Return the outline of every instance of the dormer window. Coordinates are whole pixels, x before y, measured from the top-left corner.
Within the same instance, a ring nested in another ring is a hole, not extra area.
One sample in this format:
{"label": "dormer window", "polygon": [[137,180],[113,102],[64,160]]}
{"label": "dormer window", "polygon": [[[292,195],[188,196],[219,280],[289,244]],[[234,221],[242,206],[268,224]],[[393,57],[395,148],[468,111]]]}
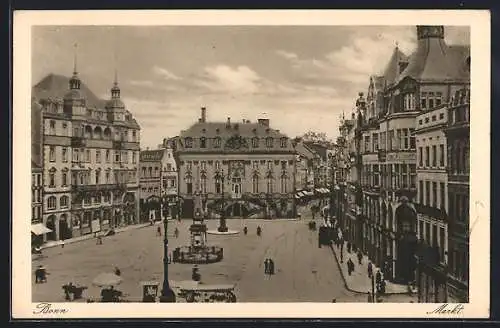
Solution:
{"label": "dormer window", "polygon": [[220,133],[220,129],[218,127],[216,130],[217,135],[218,134]]}
{"label": "dormer window", "polygon": [[185,140],[185,148],[192,148],[193,146],[193,141],[191,137],[186,137]]}
{"label": "dormer window", "polygon": [[252,147],[254,148],[258,148],[259,146],[259,139],[257,137],[253,137],[255,138],[252,138]]}
{"label": "dormer window", "polygon": [[204,129],[206,128],[202,129],[202,133],[206,133],[206,129]]}
{"label": "dormer window", "polygon": [[221,139],[222,138],[218,137],[216,138],[215,138],[213,142],[214,142],[214,148],[220,148],[221,144]]}
{"label": "dormer window", "polygon": [[287,138],[281,138],[280,142],[281,148],[286,148],[287,146]]}
{"label": "dormer window", "polygon": [[268,148],[272,148],[273,146],[273,139],[272,137],[268,137],[267,139],[266,137],[266,147]]}
{"label": "dormer window", "polygon": [[206,139],[207,138],[204,137],[200,138],[200,148],[206,148]]}

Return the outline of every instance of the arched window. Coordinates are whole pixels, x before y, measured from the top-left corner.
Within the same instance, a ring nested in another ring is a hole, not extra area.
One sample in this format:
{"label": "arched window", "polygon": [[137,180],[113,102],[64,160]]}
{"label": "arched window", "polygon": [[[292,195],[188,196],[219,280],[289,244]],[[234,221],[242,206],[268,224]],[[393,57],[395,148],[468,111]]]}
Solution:
{"label": "arched window", "polygon": [[267,182],[267,192],[268,194],[273,193],[273,181],[272,177],[268,177]]}
{"label": "arched window", "polygon": [[57,203],[56,205],[57,200],[55,196],[49,196],[47,200],[47,209],[52,210],[56,209]]}
{"label": "arched window", "polygon": [[284,137],[280,139],[280,142],[281,148],[286,148],[287,146],[287,138],[284,138]]}
{"label": "arched window", "polygon": [[60,202],[60,207],[62,208],[66,208],[70,205],[68,204],[69,202],[69,197],[65,195],[63,195],[62,197],[61,195]]}
{"label": "arched window", "polygon": [[287,193],[287,182],[288,178],[284,175],[282,176],[281,177],[281,193]]}
{"label": "arched window", "polygon": [[66,172],[62,172],[61,181],[62,186],[67,186],[67,174]]}
{"label": "arched window", "polygon": [[273,146],[273,138],[271,137],[267,137],[266,140],[266,147],[268,148],[272,148]]}
{"label": "arched window", "polygon": [[193,190],[192,185],[192,178],[191,176],[187,176],[186,179],[186,184],[187,194],[192,194]]}
{"label": "arched window", "polygon": [[252,178],[253,193],[258,193],[259,191],[259,179],[257,174],[255,174]]}
{"label": "arched window", "polygon": [[55,188],[55,179],[56,171],[58,171],[54,168],[51,168],[49,171],[49,187],[53,188],[54,186]]}

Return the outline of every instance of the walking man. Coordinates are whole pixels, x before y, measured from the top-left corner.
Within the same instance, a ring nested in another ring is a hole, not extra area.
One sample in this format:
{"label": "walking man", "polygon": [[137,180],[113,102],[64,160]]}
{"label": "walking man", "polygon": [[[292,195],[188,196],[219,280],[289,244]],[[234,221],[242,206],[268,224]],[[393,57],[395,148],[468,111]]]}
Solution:
{"label": "walking man", "polygon": [[265,274],[266,276],[269,272],[269,260],[267,257],[264,262],[265,270]]}
{"label": "walking man", "polygon": [[370,263],[369,261],[367,270],[368,272],[368,277],[371,278],[372,278],[373,272],[373,266],[371,262]]}
{"label": "walking man", "polygon": [[274,261],[271,259],[269,259],[269,273],[270,275],[274,275],[275,271],[273,270],[275,270]]}
{"label": "walking man", "polygon": [[358,250],[357,256],[358,258],[358,262],[360,266],[362,263],[363,254],[362,254],[361,250]]}
{"label": "walking man", "polygon": [[161,231],[161,227],[159,225],[157,228],[157,234],[155,235],[160,236],[162,235]]}

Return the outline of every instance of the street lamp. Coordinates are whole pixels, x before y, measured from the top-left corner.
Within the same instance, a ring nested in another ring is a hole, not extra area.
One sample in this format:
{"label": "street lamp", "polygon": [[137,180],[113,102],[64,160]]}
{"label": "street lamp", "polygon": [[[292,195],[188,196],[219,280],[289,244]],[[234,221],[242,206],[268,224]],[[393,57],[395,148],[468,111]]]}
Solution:
{"label": "street lamp", "polygon": [[[165,303],[172,303],[176,302],[176,297],[174,291],[170,287],[168,277],[168,221],[166,217],[163,221],[164,227],[164,256],[163,260],[164,268],[164,275],[163,286],[160,298],[160,302]],[[163,206],[164,197],[160,198],[161,203],[161,209]]]}

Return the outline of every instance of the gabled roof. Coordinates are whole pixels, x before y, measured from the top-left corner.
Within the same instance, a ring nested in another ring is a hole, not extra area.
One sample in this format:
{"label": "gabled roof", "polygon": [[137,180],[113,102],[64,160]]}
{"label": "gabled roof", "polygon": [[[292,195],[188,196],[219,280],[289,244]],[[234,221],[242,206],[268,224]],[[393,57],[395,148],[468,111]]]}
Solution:
{"label": "gabled roof", "polygon": [[374,76],[370,76],[373,82],[375,95],[377,92],[381,92],[384,90],[384,86],[385,80],[383,76],[378,76],[372,75]]}
{"label": "gabled roof", "polygon": [[163,157],[165,153],[165,150],[163,149],[159,149],[161,150],[145,150],[140,152],[140,161],[148,162],[151,161],[160,161]]}
{"label": "gabled roof", "polygon": [[408,62],[408,57],[396,46],[388,63],[383,73],[383,77],[387,86],[394,84],[398,78],[400,70],[400,62]]}
{"label": "gabled roof", "polygon": [[305,141],[304,144],[313,151],[320,156],[323,160],[327,160],[327,152],[328,148],[320,144],[309,142]]}
{"label": "gabled roof", "polygon": [[[49,74],[35,85],[32,89],[32,97],[38,100],[51,98],[56,99],[62,99],[69,90],[69,82],[70,78],[62,75],[53,74]],[[99,99],[88,87],[88,86],[81,82],[80,91],[81,95],[86,98],[87,106],[90,107],[101,108],[103,109],[107,101],[108,100]]]}
{"label": "gabled roof", "polygon": [[420,82],[447,81],[463,81],[465,82],[469,80],[469,74],[466,63],[466,59],[470,54],[470,48],[467,46],[447,46],[443,38],[423,38],[418,41],[418,45],[416,51],[409,57],[409,63],[407,67],[398,78],[398,82],[408,77]]}

